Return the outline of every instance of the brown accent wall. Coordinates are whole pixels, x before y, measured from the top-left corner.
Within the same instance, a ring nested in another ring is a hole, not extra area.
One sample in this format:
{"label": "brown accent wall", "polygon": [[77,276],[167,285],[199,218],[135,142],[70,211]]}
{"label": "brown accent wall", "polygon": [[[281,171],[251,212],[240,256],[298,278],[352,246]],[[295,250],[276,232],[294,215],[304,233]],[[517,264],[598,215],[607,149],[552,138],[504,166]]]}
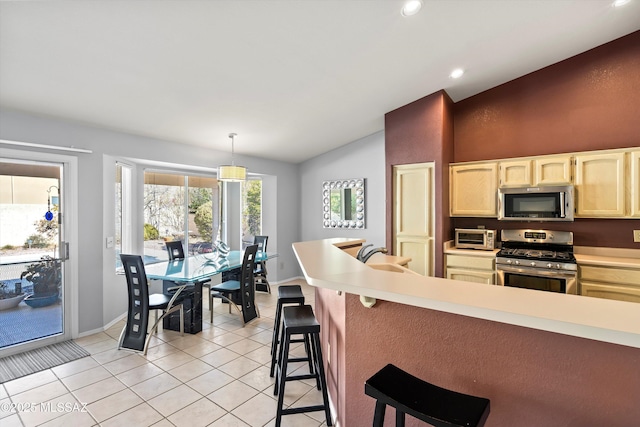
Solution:
{"label": "brown accent wall", "polygon": [[[364,308],[356,295],[346,295],[346,326],[348,349],[347,381],[348,409],[341,425],[345,427],[371,426],[375,401],[364,394],[364,381],[388,363],[392,363],[416,376],[443,387],[488,398],[492,401],[486,427],[616,427],[636,426],[640,417],[640,349],[610,344],[388,302],[380,301],[371,309]],[[385,425],[392,426],[395,412],[389,408]],[[411,417],[407,417],[407,426],[424,426]]]}
{"label": "brown accent wall", "polygon": [[453,228],[475,228],[479,225],[483,225],[488,229],[513,229],[528,228],[567,231],[572,231],[574,235],[574,246],[585,246],[640,249],[640,243],[633,243],[633,230],[640,229],[640,220],[633,219],[577,219],[573,222],[568,223],[562,222],[555,223],[549,222],[521,222],[515,221],[506,223],[493,218],[452,218],[452,230],[449,239],[453,239]]}
{"label": "brown accent wall", "polygon": [[480,160],[640,146],[640,30],[629,35],[461,101],[454,105],[455,162]]}
{"label": "brown accent wall", "polygon": [[[434,234],[435,242],[435,276],[442,276],[443,261],[441,248],[450,228],[449,212],[449,196],[447,191],[449,178],[448,165],[453,160],[453,136],[452,101],[444,91],[440,91],[386,114],[385,123],[386,195],[393,195],[393,166],[412,163],[435,162],[435,205],[436,217]],[[387,227],[386,248],[393,248],[393,197],[387,197],[386,208]]]}

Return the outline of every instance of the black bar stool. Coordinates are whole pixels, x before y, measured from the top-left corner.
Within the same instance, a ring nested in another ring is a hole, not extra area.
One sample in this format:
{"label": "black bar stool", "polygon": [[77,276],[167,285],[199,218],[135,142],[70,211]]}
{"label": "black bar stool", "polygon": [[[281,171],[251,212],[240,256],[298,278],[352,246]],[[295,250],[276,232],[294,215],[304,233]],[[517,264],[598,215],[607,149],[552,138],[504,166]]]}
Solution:
{"label": "black bar stool", "polygon": [[[273,377],[277,358],[282,311],[284,304],[293,304],[304,305],[305,299],[300,285],[284,285],[278,287],[278,294],[274,325],[271,350],[271,359],[270,376]],[[305,342],[305,347],[308,356],[310,353],[308,340],[296,339],[291,342]]]}
{"label": "black bar stool", "polygon": [[[278,396],[277,411],[275,427],[280,427],[283,415],[317,411],[324,411],[327,425],[332,426],[321,346],[320,341],[320,325],[317,321],[310,305],[288,306],[283,308],[283,324],[281,336],[280,354],[278,358],[276,377],[274,388],[274,394]],[[323,399],[323,405],[316,405],[292,408],[283,408],[286,381],[302,380],[316,378],[317,389],[322,391]],[[288,362],[299,359],[289,359],[289,349],[291,341],[291,336],[302,334],[309,337],[312,351],[308,355],[309,361],[315,365],[310,374],[296,375],[287,375]]]}
{"label": "black bar stool", "polygon": [[365,382],[365,393],[376,399],[376,405],[373,427],[383,427],[386,404],[396,408],[396,427],[405,427],[405,413],[436,427],[480,427],[484,425],[490,410],[490,403],[488,399],[460,393],[439,387],[422,380],[389,363]]}

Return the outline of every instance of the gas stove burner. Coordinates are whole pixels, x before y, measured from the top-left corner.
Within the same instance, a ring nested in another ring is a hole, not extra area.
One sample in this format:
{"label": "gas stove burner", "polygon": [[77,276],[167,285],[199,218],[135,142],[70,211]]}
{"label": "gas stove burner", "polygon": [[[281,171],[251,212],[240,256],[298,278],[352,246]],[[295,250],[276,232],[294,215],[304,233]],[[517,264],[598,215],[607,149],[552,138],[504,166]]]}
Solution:
{"label": "gas stove burner", "polygon": [[561,260],[564,262],[570,262],[574,257],[572,252],[566,251],[558,251],[538,249],[516,248],[504,248],[496,255],[502,257],[509,257],[533,259],[548,260]]}

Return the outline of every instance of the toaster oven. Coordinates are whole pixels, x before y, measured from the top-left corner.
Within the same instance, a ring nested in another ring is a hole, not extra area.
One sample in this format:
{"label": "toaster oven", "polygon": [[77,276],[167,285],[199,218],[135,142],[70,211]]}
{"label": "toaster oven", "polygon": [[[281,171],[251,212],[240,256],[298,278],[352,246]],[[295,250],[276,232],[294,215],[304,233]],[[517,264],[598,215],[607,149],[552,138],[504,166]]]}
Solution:
{"label": "toaster oven", "polygon": [[496,246],[496,230],[480,229],[463,229],[455,228],[455,248],[487,250],[493,250]]}

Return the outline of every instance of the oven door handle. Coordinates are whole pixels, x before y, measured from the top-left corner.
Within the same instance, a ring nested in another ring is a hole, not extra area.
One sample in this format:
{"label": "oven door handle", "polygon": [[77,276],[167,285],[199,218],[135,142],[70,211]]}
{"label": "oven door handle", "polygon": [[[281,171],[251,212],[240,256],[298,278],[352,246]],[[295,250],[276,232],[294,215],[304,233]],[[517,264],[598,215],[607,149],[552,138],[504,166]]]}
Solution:
{"label": "oven door handle", "polygon": [[525,267],[506,266],[502,264],[496,265],[497,271],[501,271],[509,273],[513,273],[526,274],[535,276],[548,277],[573,278],[577,276],[577,272],[571,272],[555,270],[547,270]]}

